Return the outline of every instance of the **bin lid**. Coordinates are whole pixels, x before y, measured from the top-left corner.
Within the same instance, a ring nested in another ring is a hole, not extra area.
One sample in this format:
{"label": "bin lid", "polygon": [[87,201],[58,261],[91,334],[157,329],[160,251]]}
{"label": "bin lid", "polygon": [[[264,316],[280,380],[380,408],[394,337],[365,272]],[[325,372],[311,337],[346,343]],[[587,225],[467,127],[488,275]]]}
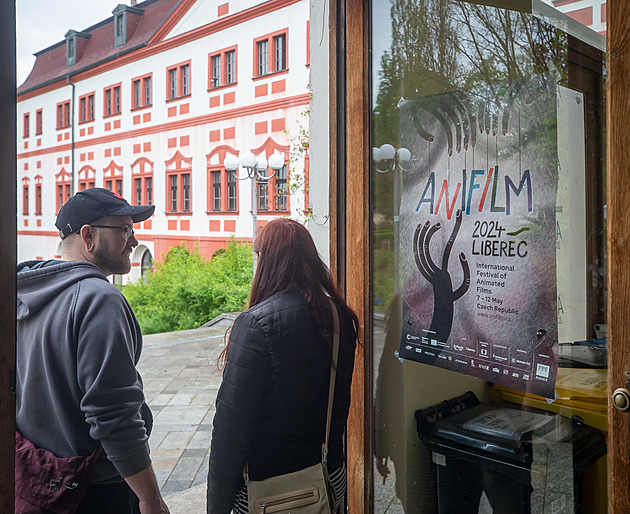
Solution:
{"label": "bin lid", "polygon": [[543,434],[556,428],[556,414],[512,408],[503,404],[481,403],[480,405],[464,410],[434,424],[433,429],[423,438],[430,449],[465,453],[472,452],[475,456],[515,463],[530,464],[532,458],[530,446],[522,443],[531,439],[532,433]]}

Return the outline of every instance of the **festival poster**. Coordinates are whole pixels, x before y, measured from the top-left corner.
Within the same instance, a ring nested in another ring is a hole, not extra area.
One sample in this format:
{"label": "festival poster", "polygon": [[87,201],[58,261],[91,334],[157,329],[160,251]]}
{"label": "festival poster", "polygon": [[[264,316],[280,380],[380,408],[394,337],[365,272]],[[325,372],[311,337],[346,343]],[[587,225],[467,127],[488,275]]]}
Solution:
{"label": "festival poster", "polygon": [[403,328],[398,355],[553,399],[557,366],[556,201],[558,182],[557,119],[557,87],[551,75],[543,74],[467,91],[457,91],[401,102],[401,144],[412,153],[412,160],[403,172],[403,191],[400,207],[400,271],[403,300]]}

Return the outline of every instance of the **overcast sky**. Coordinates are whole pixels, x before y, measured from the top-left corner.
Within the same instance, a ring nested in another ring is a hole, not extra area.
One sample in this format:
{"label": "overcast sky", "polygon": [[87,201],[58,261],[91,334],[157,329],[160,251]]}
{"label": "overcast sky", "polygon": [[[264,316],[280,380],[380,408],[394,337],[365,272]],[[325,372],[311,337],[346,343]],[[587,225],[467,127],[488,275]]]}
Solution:
{"label": "overcast sky", "polygon": [[67,31],[71,29],[79,31],[87,28],[111,16],[114,9],[119,3],[130,3],[124,0],[17,0],[17,86],[21,85],[27,77],[31,70],[35,61],[33,54],[63,40]]}

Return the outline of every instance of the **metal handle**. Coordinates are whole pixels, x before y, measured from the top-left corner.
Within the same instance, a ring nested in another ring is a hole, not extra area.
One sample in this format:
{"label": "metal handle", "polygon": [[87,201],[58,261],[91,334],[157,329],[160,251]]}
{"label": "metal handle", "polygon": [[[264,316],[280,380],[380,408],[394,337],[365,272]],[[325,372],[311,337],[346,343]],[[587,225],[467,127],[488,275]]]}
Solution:
{"label": "metal handle", "polygon": [[612,399],[613,404],[619,411],[626,412],[630,411],[630,391],[626,388],[618,388],[613,392]]}

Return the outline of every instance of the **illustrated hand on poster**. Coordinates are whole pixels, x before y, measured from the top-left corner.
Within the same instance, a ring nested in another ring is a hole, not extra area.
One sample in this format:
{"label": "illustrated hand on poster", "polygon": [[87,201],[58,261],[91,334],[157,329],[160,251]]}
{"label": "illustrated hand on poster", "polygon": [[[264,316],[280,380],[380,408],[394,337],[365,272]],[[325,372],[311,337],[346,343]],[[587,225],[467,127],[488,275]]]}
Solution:
{"label": "illustrated hand on poster", "polygon": [[430,228],[429,220],[424,224],[419,224],[414,234],[414,253],[416,264],[421,273],[433,286],[434,298],[434,310],[431,324],[428,333],[430,337],[443,342],[447,341],[450,335],[452,325],[454,309],[454,303],[468,291],[470,284],[470,269],[465,255],[462,251],[459,256],[463,274],[463,281],[459,288],[453,292],[451,276],[448,271],[448,264],[452,248],[462,223],[462,215],[461,210],[457,210],[455,222],[451,235],[445,246],[442,258],[442,268],[437,267],[430,254],[430,242],[434,233],[441,229],[441,223],[436,223]]}

